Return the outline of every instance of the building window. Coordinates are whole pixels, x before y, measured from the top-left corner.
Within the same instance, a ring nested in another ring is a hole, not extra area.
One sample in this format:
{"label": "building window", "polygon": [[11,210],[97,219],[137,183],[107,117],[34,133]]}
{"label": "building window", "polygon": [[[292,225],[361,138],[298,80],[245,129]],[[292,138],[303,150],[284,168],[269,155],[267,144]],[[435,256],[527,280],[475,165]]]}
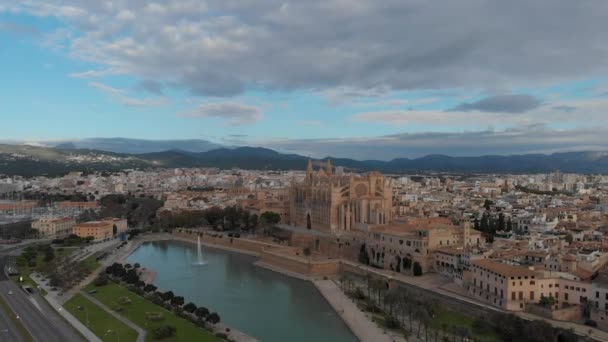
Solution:
{"label": "building window", "polygon": [[530,300],[534,300],[534,291],[530,291]]}
{"label": "building window", "polygon": [[516,300],[516,292],[512,292],[511,299],[512,300]]}

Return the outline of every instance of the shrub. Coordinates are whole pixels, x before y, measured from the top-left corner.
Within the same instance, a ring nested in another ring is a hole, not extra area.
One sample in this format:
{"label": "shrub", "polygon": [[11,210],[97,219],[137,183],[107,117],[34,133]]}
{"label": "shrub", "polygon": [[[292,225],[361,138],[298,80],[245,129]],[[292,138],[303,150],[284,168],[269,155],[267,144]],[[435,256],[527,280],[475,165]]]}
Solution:
{"label": "shrub", "polygon": [[107,277],[99,275],[95,280],[93,284],[98,287],[100,286],[104,286],[108,284],[108,280]]}
{"label": "shrub", "polygon": [[168,338],[174,336],[176,332],[176,328],[172,326],[168,325],[163,325],[163,326],[156,328],[153,332],[156,339],[163,339]]}
{"label": "shrub", "polygon": [[131,299],[125,296],[119,298],[118,303],[122,305],[128,305],[132,303]]}
{"label": "shrub", "polygon": [[160,312],[146,312],[145,315],[148,320],[156,322],[161,321],[164,319],[164,315]]}

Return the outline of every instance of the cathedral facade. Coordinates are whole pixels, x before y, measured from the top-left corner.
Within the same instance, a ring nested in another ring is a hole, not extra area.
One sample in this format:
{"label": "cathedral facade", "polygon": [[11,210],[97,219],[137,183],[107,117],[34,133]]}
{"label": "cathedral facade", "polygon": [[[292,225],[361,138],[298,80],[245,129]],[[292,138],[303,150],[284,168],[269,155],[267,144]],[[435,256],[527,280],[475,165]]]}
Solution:
{"label": "cathedral facade", "polygon": [[292,184],[290,194],[290,225],[323,232],[338,234],[344,231],[357,230],[366,230],[371,226],[390,224],[392,217],[392,189],[391,182],[378,172],[372,172],[362,175],[350,175],[334,174],[333,168],[329,160],[325,163],[320,163],[320,168],[315,171],[312,160],[308,162],[306,177],[302,182]]}

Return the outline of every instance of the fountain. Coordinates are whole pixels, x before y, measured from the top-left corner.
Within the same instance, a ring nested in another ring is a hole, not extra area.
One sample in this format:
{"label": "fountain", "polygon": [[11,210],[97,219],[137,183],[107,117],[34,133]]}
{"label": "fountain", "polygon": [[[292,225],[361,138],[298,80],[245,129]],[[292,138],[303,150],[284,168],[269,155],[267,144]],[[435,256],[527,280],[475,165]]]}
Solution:
{"label": "fountain", "polygon": [[197,252],[197,260],[196,264],[199,265],[204,265],[205,263],[203,259],[202,250],[201,240],[200,235],[198,235]]}

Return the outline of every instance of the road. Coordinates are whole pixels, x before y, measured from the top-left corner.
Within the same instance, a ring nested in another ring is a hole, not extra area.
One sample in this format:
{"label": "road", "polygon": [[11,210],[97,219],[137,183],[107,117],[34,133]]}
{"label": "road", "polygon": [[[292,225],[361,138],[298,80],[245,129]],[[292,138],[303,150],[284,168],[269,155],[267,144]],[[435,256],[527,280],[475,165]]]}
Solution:
{"label": "road", "polygon": [[[4,300],[18,317],[36,342],[70,342],[83,341],[83,338],[78,335],[48,304],[38,293],[30,294],[18,286],[8,279],[3,270],[8,257],[0,255],[0,294]],[[9,326],[7,329],[9,334],[16,334],[14,328]],[[0,340],[4,340],[0,334]],[[12,290],[12,294],[8,293]]]}
{"label": "road", "polygon": [[9,314],[4,312],[5,311],[0,310],[0,341],[19,342],[23,340],[21,338],[9,317]]}

